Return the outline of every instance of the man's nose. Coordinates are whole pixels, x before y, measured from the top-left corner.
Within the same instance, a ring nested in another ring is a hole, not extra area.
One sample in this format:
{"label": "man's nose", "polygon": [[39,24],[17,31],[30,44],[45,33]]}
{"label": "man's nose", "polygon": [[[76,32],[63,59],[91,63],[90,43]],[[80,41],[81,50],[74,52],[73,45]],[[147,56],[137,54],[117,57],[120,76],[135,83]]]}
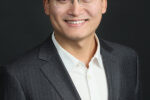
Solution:
{"label": "man's nose", "polygon": [[71,16],[76,16],[81,15],[82,11],[83,13],[83,8],[80,4],[79,0],[74,0],[71,5],[69,10],[69,14],[73,15]]}

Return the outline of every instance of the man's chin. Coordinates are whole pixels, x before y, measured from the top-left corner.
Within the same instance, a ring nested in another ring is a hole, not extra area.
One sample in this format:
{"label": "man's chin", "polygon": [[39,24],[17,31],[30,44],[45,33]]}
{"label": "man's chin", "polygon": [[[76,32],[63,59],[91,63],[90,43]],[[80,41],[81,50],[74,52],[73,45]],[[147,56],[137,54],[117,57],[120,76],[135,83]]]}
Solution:
{"label": "man's chin", "polygon": [[85,39],[90,35],[86,34],[84,35],[82,34],[83,35],[80,34],[78,35],[74,35],[66,36],[67,39],[73,41],[81,41]]}

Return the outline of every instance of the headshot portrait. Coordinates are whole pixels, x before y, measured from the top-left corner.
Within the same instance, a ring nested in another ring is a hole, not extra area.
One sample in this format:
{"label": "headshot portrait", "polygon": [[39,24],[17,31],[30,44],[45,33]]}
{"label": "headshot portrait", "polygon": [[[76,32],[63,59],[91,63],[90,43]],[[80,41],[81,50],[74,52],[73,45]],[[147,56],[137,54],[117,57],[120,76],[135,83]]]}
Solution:
{"label": "headshot portrait", "polygon": [[[5,34],[1,40],[3,41],[2,52],[4,52],[1,59],[0,75],[1,85],[0,92],[0,100],[144,100],[143,97],[141,74],[141,67],[139,53],[140,49],[138,49],[139,45],[137,41],[138,39],[138,35],[136,24],[137,19],[132,16],[134,9],[132,6],[132,1],[128,6],[130,11],[125,10],[124,6],[120,6],[122,3],[114,3],[110,0],[39,0],[30,1],[28,0],[21,4],[19,3],[14,3],[17,7],[12,7],[9,12],[8,7],[4,7],[8,12],[4,18],[1,28]],[[17,45],[8,45],[10,44],[19,44]],[[9,28],[4,27],[9,25]],[[10,61],[5,60],[6,59]]]}

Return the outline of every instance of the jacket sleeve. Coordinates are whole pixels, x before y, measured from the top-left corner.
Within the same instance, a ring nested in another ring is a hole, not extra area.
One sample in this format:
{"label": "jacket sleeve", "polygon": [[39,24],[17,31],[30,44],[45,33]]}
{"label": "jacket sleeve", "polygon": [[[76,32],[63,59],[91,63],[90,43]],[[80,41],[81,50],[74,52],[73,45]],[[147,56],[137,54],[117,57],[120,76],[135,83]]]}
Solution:
{"label": "jacket sleeve", "polygon": [[1,94],[0,96],[0,100],[26,100],[25,97],[23,90],[19,81],[14,75],[10,75],[12,74],[8,71],[7,70],[5,67],[0,67],[0,75],[1,73],[0,77],[1,81],[0,86],[1,87],[0,90]]}

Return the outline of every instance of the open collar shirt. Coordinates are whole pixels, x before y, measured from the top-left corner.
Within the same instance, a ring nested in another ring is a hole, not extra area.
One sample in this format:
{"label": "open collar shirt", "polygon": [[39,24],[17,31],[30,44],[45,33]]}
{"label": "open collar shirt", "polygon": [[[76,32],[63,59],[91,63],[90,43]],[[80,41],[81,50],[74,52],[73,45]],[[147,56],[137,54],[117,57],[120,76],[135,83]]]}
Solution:
{"label": "open collar shirt", "polygon": [[107,81],[105,71],[103,64],[102,59],[100,52],[100,45],[99,40],[96,34],[95,33],[95,37],[97,44],[97,48],[96,52],[89,63],[89,65],[88,69],[84,63],[80,61],[72,55],[62,47],[61,46],[55,38],[54,32],[52,35],[52,40],[63,62],[77,90],[81,98],[81,100],[108,100],[108,92]]}

